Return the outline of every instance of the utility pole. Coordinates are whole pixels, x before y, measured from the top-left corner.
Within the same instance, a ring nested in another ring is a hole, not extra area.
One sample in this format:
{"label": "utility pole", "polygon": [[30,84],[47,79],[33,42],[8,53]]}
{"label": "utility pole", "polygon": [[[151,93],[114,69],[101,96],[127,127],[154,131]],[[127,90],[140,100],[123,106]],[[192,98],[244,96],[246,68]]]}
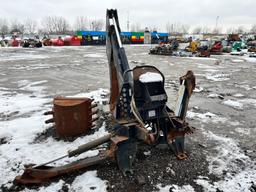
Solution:
{"label": "utility pole", "polygon": [[129,10],[127,13],[127,32],[129,32],[129,27],[130,23],[129,18]]}
{"label": "utility pole", "polygon": [[214,28],[213,33],[218,34],[219,32],[218,28],[218,24],[219,16],[216,17],[215,30]]}
{"label": "utility pole", "polygon": [[215,27],[217,30],[218,24],[219,16],[217,16],[216,19],[216,23]]}

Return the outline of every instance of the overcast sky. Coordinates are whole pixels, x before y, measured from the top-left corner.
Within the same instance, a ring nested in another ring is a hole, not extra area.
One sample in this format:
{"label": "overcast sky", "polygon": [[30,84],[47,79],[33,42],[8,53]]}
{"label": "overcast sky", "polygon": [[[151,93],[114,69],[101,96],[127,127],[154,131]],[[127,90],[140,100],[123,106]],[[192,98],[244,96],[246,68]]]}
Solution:
{"label": "overcast sky", "polygon": [[57,0],[0,0],[0,17],[9,18],[17,18],[21,20],[28,18],[32,18],[40,21],[40,19],[46,16],[63,16],[71,22],[73,22],[77,16],[86,16],[92,19],[105,19],[106,8],[118,8],[119,20],[123,31],[127,30],[126,24],[129,15],[130,23],[140,23],[142,27],[152,27],[157,26],[163,31],[167,30],[165,28],[167,22],[188,24],[191,26],[215,26],[217,16],[219,16],[218,23],[219,27],[227,28],[233,26],[238,26],[242,25],[248,28],[250,28],[252,24],[256,24],[256,0],[153,0],[131,0],[127,1],[119,0]]}

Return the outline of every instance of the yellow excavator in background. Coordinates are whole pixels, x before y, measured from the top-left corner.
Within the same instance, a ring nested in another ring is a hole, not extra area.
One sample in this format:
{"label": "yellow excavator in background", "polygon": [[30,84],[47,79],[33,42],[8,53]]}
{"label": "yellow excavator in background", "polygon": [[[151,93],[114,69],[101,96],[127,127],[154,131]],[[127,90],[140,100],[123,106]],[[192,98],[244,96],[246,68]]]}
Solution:
{"label": "yellow excavator in background", "polygon": [[186,47],[185,50],[186,51],[194,53],[198,51],[197,50],[199,43],[197,41],[193,41],[191,37],[190,40],[189,46]]}

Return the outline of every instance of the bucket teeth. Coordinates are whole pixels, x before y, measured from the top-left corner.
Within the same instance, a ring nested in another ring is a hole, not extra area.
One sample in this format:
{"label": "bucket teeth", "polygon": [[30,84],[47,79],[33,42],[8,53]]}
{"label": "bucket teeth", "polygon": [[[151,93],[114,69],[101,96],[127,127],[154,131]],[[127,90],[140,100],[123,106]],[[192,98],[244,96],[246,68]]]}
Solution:
{"label": "bucket teeth", "polygon": [[91,122],[94,122],[98,120],[99,119],[98,115],[97,117],[92,118]]}
{"label": "bucket teeth", "polygon": [[45,121],[46,124],[53,123],[57,133],[60,138],[75,137],[88,132],[92,127],[92,123],[98,119],[96,114],[100,111],[96,108],[97,104],[92,99],[84,97],[79,98],[65,97],[55,97],[53,101],[53,106],[52,110],[45,112],[44,115],[53,115]]}
{"label": "bucket teeth", "polygon": [[94,115],[98,113],[99,111],[99,109],[95,109],[97,110],[92,111],[91,115]]}
{"label": "bucket teeth", "polygon": [[45,115],[53,115],[55,113],[52,111],[48,111],[43,114]]}
{"label": "bucket teeth", "polygon": [[98,106],[97,103],[92,103],[91,105],[91,109],[97,107]]}
{"label": "bucket teeth", "polygon": [[55,122],[54,118],[52,118],[45,121],[46,124],[53,123]]}

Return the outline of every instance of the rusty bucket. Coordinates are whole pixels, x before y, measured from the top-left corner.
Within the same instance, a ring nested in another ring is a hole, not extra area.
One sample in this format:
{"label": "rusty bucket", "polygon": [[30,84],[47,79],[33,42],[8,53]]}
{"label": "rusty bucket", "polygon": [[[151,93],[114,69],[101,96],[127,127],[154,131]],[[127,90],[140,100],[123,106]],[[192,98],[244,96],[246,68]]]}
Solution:
{"label": "rusty bucket", "polygon": [[46,121],[46,123],[55,123],[55,125],[56,131],[59,137],[63,138],[79,136],[86,133],[91,129],[93,125],[92,122],[96,120],[92,118],[92,115],[97,113],[97,111],[91,109],[96,108],[96,104],[92,104],[93,99],[87,98],[75,98],[59,97],[55,97],[53,103],[54,106],[52,111],[44,113],[47,115],[52,114],[53,118]]}

